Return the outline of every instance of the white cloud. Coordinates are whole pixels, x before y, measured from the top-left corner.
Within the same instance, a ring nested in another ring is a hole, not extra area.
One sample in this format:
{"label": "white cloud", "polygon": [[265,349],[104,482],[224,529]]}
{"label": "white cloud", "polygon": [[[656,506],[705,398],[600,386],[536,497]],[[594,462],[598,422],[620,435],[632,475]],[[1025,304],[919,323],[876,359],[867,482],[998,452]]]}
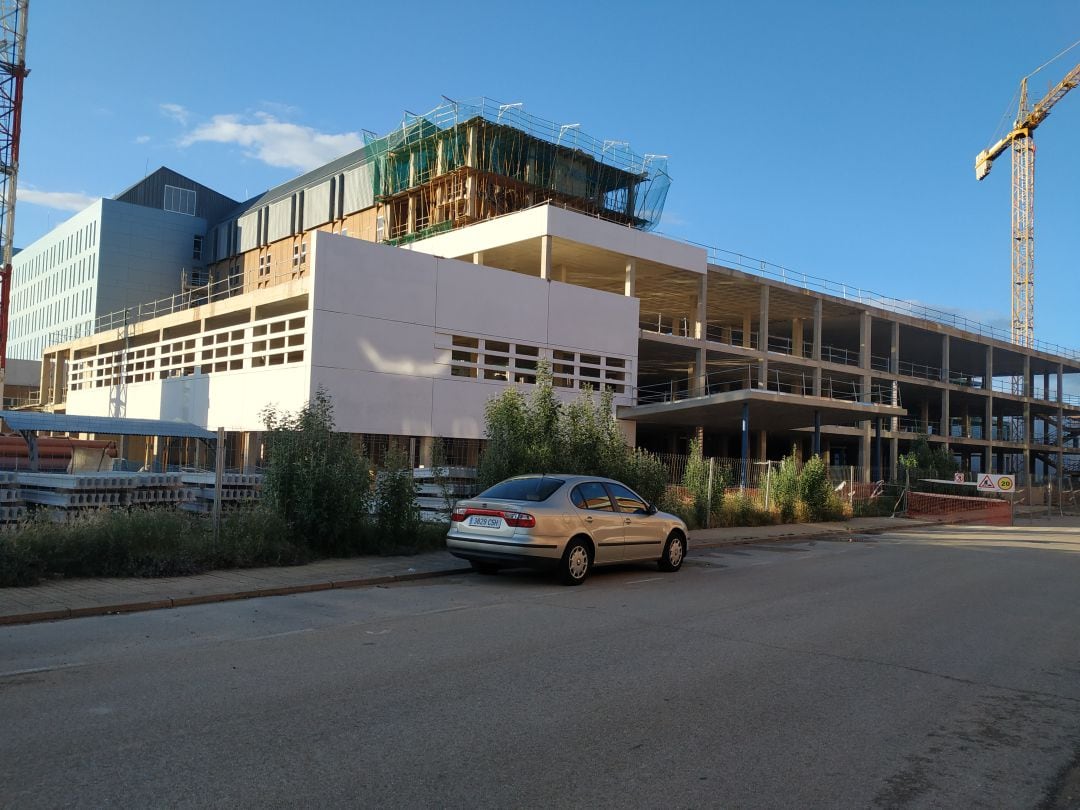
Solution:
{"label": "white cloud", "polygon": [[148,135],[140,135],[134,138],[134,143],[139,144],[143,144],[148,143],[152,138]]}
{"label": "white cloud", "polygon": [[99,198],[80,193],[70,192],[50,192],[38,190],[31,187],[22,186],[17,188],[17,202],[27,203],[53,209],[79,212]]}
{"label": "white cloud", "polygon": [[187,146],[202,142],[234,144],[245,148],[245,154],[272,166],[297,169],[303,171],[310,170],[363,145],[363,141],[359,133],[352,132],[337,134],[322,133],[310,127],[285,122],[268,113],[260,112],[247,119],[235,114],[216,115],[208,122],[199,125],[181,138],[180,145]]}
{"label": "white cloud", "polygon": [[187,109],[181,105],[174,103],[163,103],[158,106],[162,114],[174,120],[182,126],[186,126],[189,119],[189,113]]}

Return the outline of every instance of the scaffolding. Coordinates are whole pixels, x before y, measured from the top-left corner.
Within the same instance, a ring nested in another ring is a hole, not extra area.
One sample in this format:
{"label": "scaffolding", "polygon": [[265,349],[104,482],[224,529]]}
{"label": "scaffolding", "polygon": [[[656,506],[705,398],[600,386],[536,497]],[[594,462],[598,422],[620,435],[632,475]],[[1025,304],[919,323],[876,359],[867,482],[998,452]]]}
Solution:
{"label": "scaffolding", "polygon": [[582,132],[578,124],[556,125],[525,113],[520,104],[501,104],[484,99],[469,103],[449,101],[422,115],[407,113],[398,129],[382,137],[368,136],[365,145],[376,202],[382,206],[383,228],[382,240],[396,245],[546,202],[558,204],[641,230],[652,230],[659,223],[670,182],[665,155],[636,155],[625,142],[596,140]]}

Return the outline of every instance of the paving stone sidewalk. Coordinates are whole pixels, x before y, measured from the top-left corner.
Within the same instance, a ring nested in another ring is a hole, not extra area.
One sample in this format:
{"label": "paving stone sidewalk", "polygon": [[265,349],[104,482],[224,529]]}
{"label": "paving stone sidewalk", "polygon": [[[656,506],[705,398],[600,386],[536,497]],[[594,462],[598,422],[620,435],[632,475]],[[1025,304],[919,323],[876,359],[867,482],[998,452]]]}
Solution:
{"label": "paving stone sidewalk", "polygon": [[[341,588],[361,587],[469,572],[469,565],[442,550],[409,556],[325,560],[301,566],[219,571],[187,577],[163,578],[100,578],[59,580],[21,588],[0,588],[0,625],[24,623],[187,606],[195,604]],[[863,518],[837,523],[799,524],[694,531],[690,536],[690,550],[727,545],[901,530],[920,527],[927,524],[899,518]]]}

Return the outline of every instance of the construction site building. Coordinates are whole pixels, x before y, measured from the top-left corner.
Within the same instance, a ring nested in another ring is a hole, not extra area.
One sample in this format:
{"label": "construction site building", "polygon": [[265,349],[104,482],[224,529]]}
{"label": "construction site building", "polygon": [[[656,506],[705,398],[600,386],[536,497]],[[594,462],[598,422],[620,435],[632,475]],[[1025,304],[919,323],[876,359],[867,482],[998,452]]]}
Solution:
{"label": "construction site building", "polygon": [[359,435],[370,449],[406,442],[417,464],[429,463],[433,438],[444,438],[453,463],[474,464],[483,434],[484,405],[505,386],[531,384],[540,358],[550,360],[558,393],[569,400],[586,388],[610,388],[629,440],[649,449],[681,452],[698,437],[709,454],[760,459],[821,451],[832,464],[859,465],[865,480],[896,474],[899,456],[922,434],[974,472],[1020,472],[1027,483],[1062,477],[1080,464],[1080,398],[1066,393],[1080,371],[1080,353],[1042,344],[1019,348],[1006,335],[955,316],[647,232],[659,223],[669,182],[664,158],[639,157],[623,144],[591,140],[576,127],[545,124],[512,105],[480,104],[445,104],[425,116],[407,116],[400,128],[353,153],[246,202],[205,229],[207,283],[94,320],[93,333],[47,347],[43,358],[40,408],[73,413],[175,419],[228,429],[238,458],[258,464],[265,406],[296,409],[321,388],[332,396],[339,430]]}

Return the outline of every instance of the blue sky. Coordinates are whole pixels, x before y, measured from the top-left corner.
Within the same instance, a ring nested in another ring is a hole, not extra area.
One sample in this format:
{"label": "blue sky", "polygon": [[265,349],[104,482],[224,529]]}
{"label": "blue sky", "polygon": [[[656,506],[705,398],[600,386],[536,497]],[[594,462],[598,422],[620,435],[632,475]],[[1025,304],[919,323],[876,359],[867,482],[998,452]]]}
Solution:
{"label": "blue sky", "polygon": [[[974,179],[974,155],[992,140],[1022,77],[1080,37],[1080,9],[1075,2],[950,2],[564,3],[460,3],[226,2],[151,3],[120,0],[98,3],[37,0],[31,3],[16,245],[27,244],[67,217],[84,199],[113,195],[162,164],[240,200],[359,145],[361,129],[384,133],[398,124],[404,111],[425,112],[447,97],[523,102],[528,113],[561,123],[577,123],[594,138],[628,140],[636,152],[669,154],[672,183],[661,231],[785,265],[789,268],[963,313],[1007,328],[1010,290],[1009,160],[1006,153],[982,184]],[[1036,134],[1036,337],[1076,347],[1077,278],[1080,94],[1066,97]],[[1080,47],[1031,80],[1038,96],[1080,60]]]}

